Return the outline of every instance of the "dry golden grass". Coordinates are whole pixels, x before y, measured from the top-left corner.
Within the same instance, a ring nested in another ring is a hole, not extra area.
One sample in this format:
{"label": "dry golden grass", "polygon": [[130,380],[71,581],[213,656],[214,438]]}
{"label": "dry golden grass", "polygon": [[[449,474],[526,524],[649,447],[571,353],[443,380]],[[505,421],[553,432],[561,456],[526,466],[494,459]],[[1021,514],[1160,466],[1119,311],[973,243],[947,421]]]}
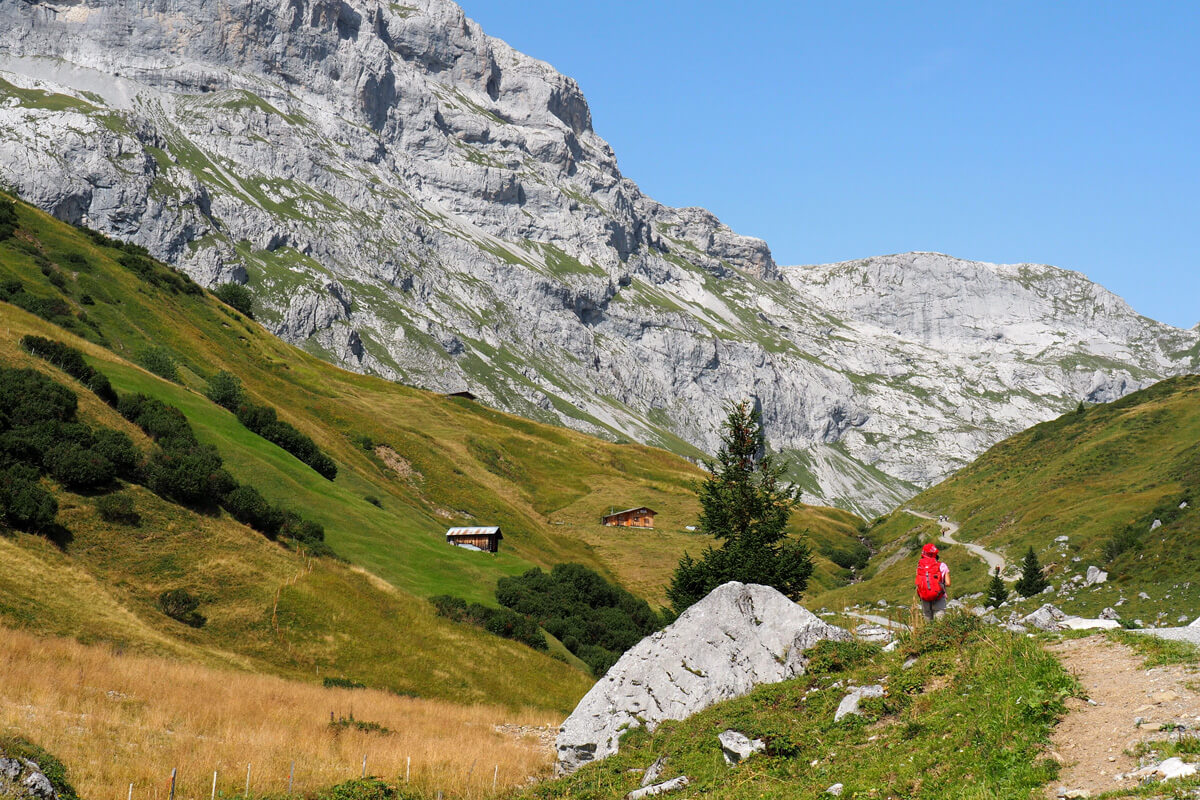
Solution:
{"label": "dry golden grass", "polygon": [[[275,677],[227,671],[154,657],[123,654],[110,649],[0,627],[0,733],[25,736],[49,749],[67,765],[72,783],[88,800],[125,800],[131,782],[135,799],[164,800],[172,767],[178,770],[177,797],[181,800],[209,798],[215,770],[219,797],[242,795],[248,763],[251,767],[251,795],[285,794],[291,765],[295,761],[294,794],[309,792],[361,775],[364,754],[368,774],[403,782],[410,761],[412,787],[432,796],[442,790],[447,798],[486,798],[492,796],[493,770],[497,767],[500,792],[548,769],[554,754],[536,735],[537,727],[554,727],[560,721],[544,712],[516,712],[489,706],[457,706],[447,702],[407,698],[372,690],[329,689]],[[377,723],[393,731],[387,734],[331,729],[330,715]],[[497,730],[503,724],[518,734]]]}

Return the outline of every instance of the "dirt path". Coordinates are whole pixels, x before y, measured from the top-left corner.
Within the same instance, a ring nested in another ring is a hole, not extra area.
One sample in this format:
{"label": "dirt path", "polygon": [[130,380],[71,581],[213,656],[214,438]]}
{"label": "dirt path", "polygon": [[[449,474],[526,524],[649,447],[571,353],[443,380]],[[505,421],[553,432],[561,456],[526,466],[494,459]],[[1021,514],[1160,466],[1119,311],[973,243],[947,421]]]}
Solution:
{"label": "dirt path", "polygon": [[844,615],[861,619],[881,626],[898,630],[908,630],[910,626],[881,616],[850,611],[842,611]]}
{"label": "dirt path", "polygon": [[971,553],[985,562],[990,572],[998,569],[1003,573],[1005,566],[1005,559],[999,554],[972,543],[959,542],[952,537],[961,529],[958,524],[948,519],[939,519],[929,514],[908,509],[904,509],[905,513],[924,519],[938,522],[942,530],[940,541],[948,544],[962,546]]}
{"label": "dirt path", "polygon": [[[1115,776],[1135,770],[1140,766],[1129,754],[1139,743],[1167,738],[1168,734],[1158,728],[1172,723],[1193,727],[1200,723],[1200,692],[1188,686],[1196,687],[1197,676],[1180,665],[1143,669],[1141,657],[1128,648],[1097,635],[1084,638],[1067,640],[1047,648],[1077,677],[1094,705],[1083,700],[1068,700],[1069,713],[1056,728],[1052,737],[1052,757],[1064,764],[1059,778],[1047,788],[1046,798],[1055,798],[1058,787],[1085,790],[1094,795],[1103,792],[1134,788],[1137,784],[1135,779],[1116,780]],[[1144,721],[1140,726],[1135,722],[1140,716]]]}

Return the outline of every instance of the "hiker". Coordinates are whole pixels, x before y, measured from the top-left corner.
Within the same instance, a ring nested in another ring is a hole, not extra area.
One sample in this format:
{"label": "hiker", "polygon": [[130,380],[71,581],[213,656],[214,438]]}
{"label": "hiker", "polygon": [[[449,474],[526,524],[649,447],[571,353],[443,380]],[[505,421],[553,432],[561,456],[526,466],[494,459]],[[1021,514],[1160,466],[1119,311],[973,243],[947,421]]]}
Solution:
{"label": "hiker", "polygon": [[926,543],[922,550],[922,555],[918,563],[915,581],[922,611],[927,620],[931,621],[944,613],[947,605],[946,588],[950,587],[950,577],[948,565],[940,561],[938,548],[933,543]]}

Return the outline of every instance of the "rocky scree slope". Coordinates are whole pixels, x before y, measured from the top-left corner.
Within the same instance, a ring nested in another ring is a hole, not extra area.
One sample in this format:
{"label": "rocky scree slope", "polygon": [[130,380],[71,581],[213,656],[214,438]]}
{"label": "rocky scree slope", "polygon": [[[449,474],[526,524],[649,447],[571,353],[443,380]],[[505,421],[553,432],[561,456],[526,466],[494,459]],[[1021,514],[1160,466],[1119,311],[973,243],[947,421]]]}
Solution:
{"label": "rocky scree slope", "polygon": [[1142,319],[1116,297],[1075,274],[1040,266],[995,267],[932,254],[910,254],[822,267],[778,268],[764,242],[737,235],[703,209],[672,209],[647,198],[619,172],[613,150],[593,131],[588,106],[576,83],[486,34],[449,0],[381,4],[364,0],[204,0],[178,7],[138,0],[56,3],[0,1],[0,182],[55,215],[137,242],[207,284],[244,280],[256,289],[262,321],[281,337],[344,366],[442,391],[469,389],[496,406],[524,415],[664,446],[692,456],[713,451],[725,400],[752,394],[761,403],[772,448],[794,454],[807,496],[874,513],[943,477],[991,443],[1086,399],[1108,399],[1198,364],[1200,335]]}

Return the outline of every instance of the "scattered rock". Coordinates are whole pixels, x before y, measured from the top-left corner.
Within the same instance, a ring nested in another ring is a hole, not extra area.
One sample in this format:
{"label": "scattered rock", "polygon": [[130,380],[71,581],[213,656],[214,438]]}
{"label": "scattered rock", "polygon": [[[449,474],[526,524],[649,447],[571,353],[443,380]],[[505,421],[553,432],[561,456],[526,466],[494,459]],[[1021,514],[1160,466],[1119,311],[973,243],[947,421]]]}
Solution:
{"label": "scattered rock", "polygon": [[648,787],[656,782],[661,775],[665,764],[665,756],[658,758],[645,772],[641,784],[642,788]]}
{"label": "scattered rock", "polygon": [[731,766],[738,764],[753,754],[763,752],[765,748],[765,743],[759,739],[752,740],[742,733],[732,730],[726,730],[717,736],[722,749],[726,763]]}
{"label": "scattered rock", "polygon": [[875,685],[864,687],[859,687],[854,689],[842,699],[835,713],[834,722],[839,721],[849,715],[860,715],[860,701],[864,698],[874,698],[883,697],[885,693],[884,687],[880,685]]}
{"label": "scattered rock", "polygon": [[671,780],[661,783],[637,789],[630,792],[625,796],[627,800],[639,800],[639,798],[655,796],[668,793],[685,787],[690,784],[690,779],[686,776],[680,776]]}
{"label": "scattered rock", "polygon": [[1108,580],[1108,573],[1094,566],[1089,566],[1086,573],[1086,578],[1084,584],[1085,587],[1104,583]]}
{"label": "scattered rock", "polygon": [[58,800],[58,795],[47,777],[42,773],[38,764],[25,758],[8,758],[0,755],[0,797],[13,800]]}
{"label": "scattered rock", "polygon": [[1055,588],[1053,585],[1049,585],[1043,590],[1042,594],[1049,594],[1054,592]]}
{"label": "scattered rock", "polygon": [[1157,771],[1164,781],[1176,778],[1188,777],[1197,773],[1197,765],[1183,762],[1181,758],[1177,757],[1172,757],[1164,761],[1157,765]]}
{"label": "scattered rock", "polygon": [[1148,601],[1152,599],[1150,597],[1146,592],[1142,591],[1144,592],[1139,592],[1138,597],[1141,599],[1146,600]]}
{"label": "scattered rock", "polygon": [[644,724],[651,732],[664,720],[685,718],[717,702],[745,695],[757,685],[782,681],[802,675],[807,663],[805,651],[822,640],[851,641],[849,631],[827,624],[771,587],[731,582],[717,588],[686,611],[672,625],[642,640],[625,654],[587,694],[562,725],[556,743],[559,773],[568,773],[593,760],[602,759],[617,752],[619,736],[629,728]]}
{"label": "scattered rock", "polygon": [[888,604],[885,599],[881,599],[877,601],[877,606],[880,608],[887,608]]}
{"label": "scattered rock", "polygon": [[825,793],[831,795],[836,796],[840,796],[843,792],[844,788],[843,784],[839,782],[832,785],[828,787]]}
{"label": "scattered rock", "polygon": [[1068,542],[1069,538],[1067,535],[1060,535],[1054,539],[1054,543],[1064,543]]}
{"label": "scattered rock", "polygon": [[1106,619],[1098,619],[1075,617],[1068,617],[1058,623],[1059,629],[1083,630],[1098,629],[1115,629],[1121,627],[1118,621]]}
{"label": "scattered rock", "polygon": [[1047,603],[1020,620],[1020,625],[1036,628],[1043,631],[1052,632],[1060,630],[1059,623],[1066,619],[1067,615],[1054,605]]}
{"label": "scattered rock", "polygon": [[1162,523],[1160,519],[1155,519],[1152,524],[1150,528],[1151,531],[1154,531],[1161,527],[1163,523]]}
{"label": "scattered rock", "polygon": [[899,640],[893,640],[882,648],[882,652],[892,652],[897,648],[899,644]]}
{"label": "scattered rock", "polygon": [[865,642],[874,643],[883,643],[890,642],[893,638],[891,632],[885,627],[880,625],[869,623],[863,623],[854,628],[854,633],[858,639]]}
{"label": "scattered rock", "polygon": [[1156,704],[1171,702],[1178,700],[1180,696],[1176,692],[1169,690],[1161,692],[1151,695],[1151,701]]}
{"label": "scattered rock", "polygon": [[1200,628],[1200,617],[1198,617],[1187,627],[1192,628]]}
{"label": "scattered rock", "polygon": [[1105,607],[1099,615],[1099,619],[1112,620],[1116,621],[1120,619],[1118,612],[1117,613],[1113,607]]}

